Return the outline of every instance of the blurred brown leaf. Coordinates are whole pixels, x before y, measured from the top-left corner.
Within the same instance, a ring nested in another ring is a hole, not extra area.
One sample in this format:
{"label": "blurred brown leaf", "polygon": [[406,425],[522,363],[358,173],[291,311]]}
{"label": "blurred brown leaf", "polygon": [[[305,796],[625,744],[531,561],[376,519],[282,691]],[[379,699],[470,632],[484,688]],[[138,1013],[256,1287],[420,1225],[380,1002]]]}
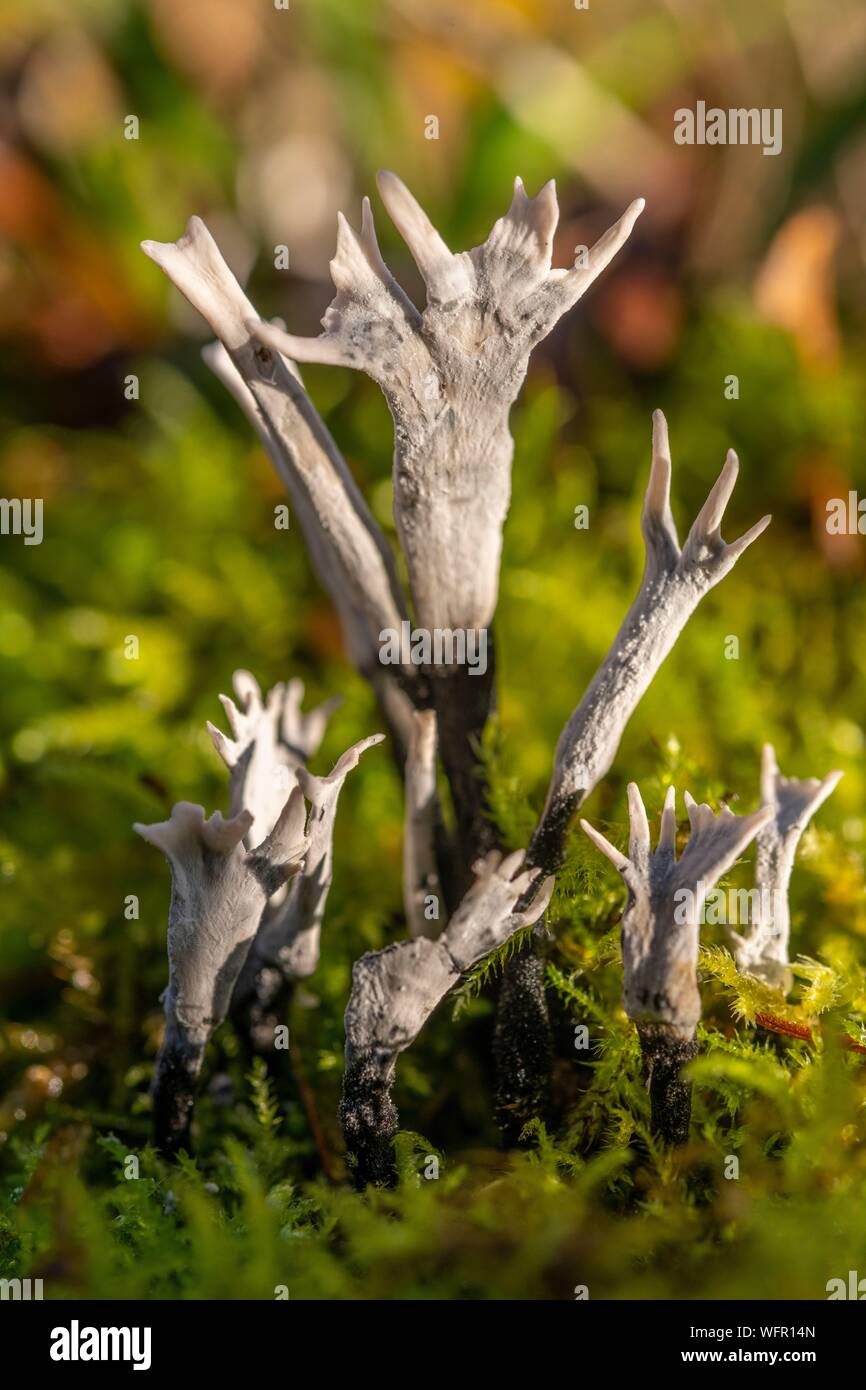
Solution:
{"label": "blurred brown leaf", "polygon": [[791,332],[804,365],[835,365],[839,355],[839,332],[835,301],[834,259],[840,237],[840,218],[827,206],[812,206],[795,213],[777,233],[756,276],[754,288],[755,305],[764,318]]}

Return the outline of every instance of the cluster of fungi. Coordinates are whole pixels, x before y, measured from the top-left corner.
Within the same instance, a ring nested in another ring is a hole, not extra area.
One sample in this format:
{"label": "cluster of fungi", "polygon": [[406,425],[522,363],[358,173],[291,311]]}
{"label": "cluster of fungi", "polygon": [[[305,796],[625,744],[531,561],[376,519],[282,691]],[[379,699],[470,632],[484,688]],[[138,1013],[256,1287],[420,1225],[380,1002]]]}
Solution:
{"label": "cluster of fungi", "polygon": [[[284,483],[313,565],[340,618],[348,657],[372,687],[405,793],[403,884],[407,938],[356,961],[345,1016],[345,1063],[341,1115],[348,1159],[358,1186],[391,1182],[398,1117],[392,1096],[397,1058],[467,972],[522,931],[527,943],[504,966],[494,1033],[497,1119],[507,1140],[547,1110],[553,1046],[545,992],[545,943],[556,926],[548,907],[574,816],[613,763],[626,724],[701,598],[725,576],[771,520],[766,516],[732,544],[721,539],[721,522],[739,470],[732,451],[681,547],[671,510],[669,434],[661,411],[653,418],[652,459],[641,520],[647,560],[639,589],[602,663],[560,734],[544,808],[526,849],[508,852],[488,814],[478,748],[497,695],[495,659],[482,672],[454,664],[383,663],[380,636],[412,619],[417,630],[484,636],[490,656],[513,450],[508,421],[533,349],[578,300],[626,241],[644,205],[638,199],[571,269],[552,269],[553,238],[559,215],[553,182],[530,199],[517,178],[511,205],[480,247],[453,254],[401,180],[383,172],[379,192],[424,281],[427,303],[419,310],[391,274],[380,253],[368,199],[358,232],[341,216],[331,273],[336,291],[318,338],[298,338],[259,318],[202,221],[194,217],[178,243],[144,243],[144,249],[206,320],[217,339],[203,355],[252,423]],[[341,786],[380,733],[354,744],[322,778],[307,768],[322,741],[334,702],[305,713],[300,681],[278,685],[264,696],[251,674],[234,674],[235,700],[223,698],[232,738],[211,726],[214,745],[230,772],[228,817],[182,802],[165,823],[135,828],[168,858],[172,872],[165,1031],[153,1083],[154,1142],[169,1157],[190,1146],[196,1092],[208,1040],[228,1016],[255,1054],[270,1056],[293,989],[315,971],[332,873],[333,830]],[[804,782],[781,776],[770,748],[764,750],[760,808],[746,817],[686,800],[690,833],[679,855],[673,787],[665,800],[655,851],[639,789],[629,787],[630,842],[625,856],[585,822],[582,828],[619,870],[629,893],[622,921],[623,1000],[640,1038],[656,1136],[674,1145],[688,1134],[691,1100],[682,1068],[697,1053],[699,920],[706,895],[755,839],[757,882],[771,906],[731,941],[740,968],[784,989],[789,947],[787,891],[796,845],[809,818],[839,777]],[[299,361],[359,367],[381,386],[394,423],[394,516],[410,592],[407,600],[393,553],[299,377]],[[451,817],[442,815],[439,787],[447,787]]]}

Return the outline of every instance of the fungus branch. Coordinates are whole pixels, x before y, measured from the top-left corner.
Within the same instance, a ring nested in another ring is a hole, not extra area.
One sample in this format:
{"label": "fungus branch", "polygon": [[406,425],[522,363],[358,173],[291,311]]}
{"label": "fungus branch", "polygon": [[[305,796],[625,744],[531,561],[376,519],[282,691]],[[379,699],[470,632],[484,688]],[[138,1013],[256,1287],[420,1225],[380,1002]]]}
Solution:
{"label": "fungus branch", "polygon": [[392,555],[338,449],[303,388],[295,365],[251,336],[248,324],[259,320],[202,220],[193,216],[183,237],[175,243],[143,242],[142,247],[211,326],[223,347],[206,351],[206,360],[235,396],[261,436],[287,488],[317,571],[340,613],[351,659],[382,695],[388,718],[407,736],[409,707],[401,686],[417,698],[418,671],[410,666],[383,668],[378,659],[380,631],[398,627],[407,614]]}
{"label": "fungus branch", "polygon": [[297,679],[275,685],[264,699],[257,681],[248,671],[238,670],[232,675],[236,701],[224,695],[219,697],[233,735],[229,738],[208,720],[207,727],[215,747],[230,773],[230,815],[246,810],[253,817],[246,844],[251,848],[271,831],[288,795],[298,783],[297,772],[319,748],[331,714],[340,704],[340,697],[331,698],[306,714],[302,708],[304,684]]}
{"label": "fungus branch", "polygon": [[565,833],[572,816],[609,770],[629,719],[703,596],[728,574],[740,556],[769,525],[770,516],[765,516],[737,540],[727,544],[721,537],[721,524],[738,476],[739,461],[731,449],[720,474],[692,526],[681,549],[670,505],[671,464],[667,424],[661,410],[653,414],[652,466],[645,496],[641,521],[646,553],[645,567],[639,590],[604,660],[559,739],[546,803],[530,849],[530,860],[548,871],[557,866]]}
{"label": "fungus branch", "polygon": [[680,1068],[697,1054],[696,1026],[702,1013],[697,978],[700,925],[706,895],[773,815],[767,806],[746,817],[737,817],[725,806],[719,814],[685,794],[691,834],[680,860],[676,859],[675,791],[671,786],[666,796],[657,848],[652,853],[646,811],[636,783],[628,788],[630,833],[628,857],[620,852],[584,819],[580,827],[619,871],[629,892],[622,920],[623,1000],[626,1013],[637,1025],[651,1100],[653,1132],[668,1144],[684,1143],[688,1136],[691,1104],[690,1086],[680,1078]]}
{"label": "fungus branch", "polygon": [[233,1016],[242,1023],[256,1050],[266,1054],[274,1049],[276,1024],[283,1022],[285,1001],[292,983],[309,977],[318,966],[322,923],[333,874],[333,838],[338,799],[347,776],[367,749],[383,741],[384,735],[378,734],[359,741],[343,754],[326,777],[315,777],[301,764],[294,773],[309,805],[306,827],[308,846],[302,871],[295,879],[284,903],[269,905],[236,987],[232,1005]]}
{"label": "fungus branch", "polygon": [[364,739],[345,752],[327,778],[312,777],[305,765],[321,745],[330,715],[341,701],[335,697],[306,713],[302,707],[304,688],[300,679],[274,685],[264,699],[254,676],[238,670],[232,678],[237,701],[220,695],[234,738],[230,739],[208,722],[213,744],[229,771],[231,812],[247,811],[253,819],[247,842],[249,846],[270,830],[288,793],[298,787],[310,804],[306,827],[308,846],[302,871],[294,879],[288,897],[285,885],[270,898],[233,993],[232,1017],[257,1052],[273,1052],[276,1026],[284,1020],[290,987],[295,980],[310,976],[318,964],[321,927],[332,876],[332,841],[338,797],[346,776],[366,749],[383,740],[383,734]]}
{"label": "fungus branch", "polygon": [[731,930],[730,935],[734,955],[740,969],[753,974],[788,993],[792,983],[789,960],[790,919],[788,892],[797,846],[812,816],[834,790],[842,776],[841,771],[830,772],[823,780],[787,778],[780,773],[772,745],[766,744],[763,749],[761,773],[761,803],[771,810],[771,817],[758,835],[755,879],[756,899],[751,927],[746,936]]}

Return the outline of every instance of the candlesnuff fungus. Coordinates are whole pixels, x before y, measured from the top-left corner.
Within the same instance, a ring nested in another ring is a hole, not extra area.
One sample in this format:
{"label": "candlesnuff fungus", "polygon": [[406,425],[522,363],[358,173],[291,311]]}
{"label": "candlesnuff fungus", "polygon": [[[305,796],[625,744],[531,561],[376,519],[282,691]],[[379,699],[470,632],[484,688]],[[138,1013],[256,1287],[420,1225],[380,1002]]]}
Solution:
{"label": "candlesnuff fungus", "polygon": [[230,813],[247,810],[254,820],[245,842],[251,847],[270,830],[289,791],[301,785],[311,803],[309,825],[310,843],[303,870],[295,879],[288,902],[284,883],[268,902],[254,943],[235,987],[231,1008],[233,1019],[254,1050],[266,1054],[274,1050],[277,1025],[284,1022],[292,981],[309,976],[318,962],[320,928],[331,879],[331,844],[338,793],[347,772],[355,766],[363,749],[382,739],[380,734],[357,745],[341,758],[328,779],[309,778],[305,763],[320,747],[330,715],[340,702],[337,696],[308,712],[302,710],[304,683],[296,679],[275,685],[263,700],[259,685],[248,671],[236,671],[232,679],[237,702],[220,695],[232,732],[231,740],[212,724],[207,726],[216,749],[230,772]]}
{"label": "candlesnuff fungus", "polygon": [[323,319],[324,333],[316,339],[298,338],[251,316],[246,328],[268,346],[294,360],[350,366],[365,371],[383,390],[395,421],[395,520],[408,567],[417,625],[429,630],[486,628],[492,622],[497,600],[502,527],[508,507],[513,446],[507,417],[524,378],[531,350],[581,296],[626,240],[644,204],[638,199],[588,254],[586,269],[551,270],[552,245],[559,214],[552,180],[531,200],[517,178],[509,212],[497,221],[484,245],[453,255],[411,193],[395,174],[383,170],[377,180],[382,200],[414,259],[426,287],[426,305],[419,311],[391,275],[379,251],[370,201],[364,198],[360,233],[339,213],[336,253],[330,268],[337,294]]}
{"label": "candlesnuff fungus", "polygon": [[340,704],[340,697],[334,697],[307,713],[303,712],[304,684],[298,679],[275,685],[263,700],[259,684],[251,673],[238,669],[231,678],[237,702],[224,695],[220,697],[232,734],[230,738],[208,721],[207,727],[216,750],[230,773],[230,815],[246,810],[254,818],[246,841],[249,847],[265,837],[273,827],[289,793],[298,784],[297,771],[317,752],[325,733],[330,715]]}
{"label": "candlesnuff fungus", "polygon": [[255,849],[246,850],[241,842],[251,831],[254,816],[245,809],[226,821],[218,811],[206,820],[202,807],[183,802],[176,804],[168,821],[152,825],[134,824],[137,833],[164,853],[172,870],[172,890],[168,928],[169,983],[164,998],[166,1021],[165,1034],[156,1065],[153,1087],[154,1136],[157,1147],[169,1156],[190,1147],[190,1129],[197,1080],[207,1042],[226,1015],[233,990],[269,898],[302,868],[306,848],[304,800],[299,788],[292,789],[273,828]]}
{"label": "candlesnuff fungus", "polygon": [[382,742],[385,735],[377,734],[358,741],[343,754],[326,777],[313,776],[302,764],[294,772],[309,807],[306,828],[308,846],[302,871],[295,877],[285,901],[269,903],[236,985],[231,1009],[234,1020],[241,1021],[255,1050],[266,1054],[274,1049],[276,1026],[284,1021],[285,1008],[293,982],[308,978],[318,966],[321,928],[333,873],[333,835],[338,799],[348,773],[357,766],[364,751]]}
{"label": "candlesnuff fungus", "polygon": [[621,924],[624,1009],[637,1026],[650,1096],[653,1132],[666,1144],[680,1144],[687,1140],[691,1109],[691,1087],[680,1076],[681,1067],[697,1055],[696,1028],[701,1012],[697,973],[701,916],[707,894],[772,817],[774,811],[766,805],[750,815],[738,818],[725,805],[719,814],[685,794],[691,833],[680,860],[676,859],[675,790],[669,787],[665,800],[657,849],[652,852],[646,811],[637,786],[632,782],[628,789],[630,832],[628,856],[624,855],[586,821],[581,819],[581,828],[620,872],[629,892]]}
{"label": "candlesnuff fungus", "polygon": [[[552,246],[559,213],[552,181],[531,199],[516,179],[511,205],[480,247],[453,254],[409,191],[394,174],[379,176],[379,194],[425,281],[425,303],[419,309],[399,286],[381,256],[367,199],[358,232],[340,215],[332,276],[336,293],[317,339],[296,338],[259,318],[200,219],[193,218],[178,243],[143,242],[144,248],[206,319],[220,341],[204,354],[259,433],[288,490],[315,568],[339,612],[350,657],[372,686],[406,768],[407,806],[404,897],[410,933],[434,934],[434,919],[423,918],[424,887],[439,883],[452,918],[471,879],[471,865],[496,842],[479,767],[478,742],[495,699],[492,626],[497,601],[503,525],[509,504],[512,451],[508,414],[525,376],[531,350],[573,306],[627,240],[644,204],[639,198],[572,268],[552,269]],[[559,739],[547,801],[526,856],[534,881],[556,870],[571,817],[611,766],[627,721],[702,596],[727,573],[770,518],[726,546],[718,529],[739,468],[732,452],[681,550],[669,505],[670,461],[665,418],[656,411],[653,427],[653,463],[643,511],[646,566],[640,589],[604,661]],[[382,387],[394,421],[394,509],[416,623],[430,637],[445,630],[488,641],[485,673],[442,659],[420,669],[410,661],[383,665],[383,633],[401,631],[410,610],[391,551],[300,380],[296,360],[360,367]],[[546,1105],[551,1049],[542,960],[530,949],[506,965],[495,1032],[498,1113],[505,1132],[514,1135]],[[455,812],[456,832],[447,845],[430,791],[436,768],[431,721],[418,726],[413,715],[434,707],[439,749]]]}
{"label": "candlesnuff fungus", "polygon": [[[671,464],[667,424],[661,410],[653,414],[652,463],[640,519],[647,558],[639,590],[608,652],[559,739],[546,803],[528,849],[528,863],[548,873],[558,868],[567,829],[576,812],[610,768],[629,719],[703,596],[731,570],[740,556],[770,523],[767,515],[730,545],[721,538],[721,523],[738,475],[738,459],[732,450],[681,548],[670,505]],[[505,966],[496,1031],[498,1103],[502,1127],[514,1136],[529,1118],[543,1108],[549,1065],[550,1045],[543,985],[544,964],[535,951],[516,956]]]}
{"label": "candlesnuff fungus", "polygon": [[681,548],[670,504],[671,461],[667,423],[660,409],[653,413],[652,463],[640,521],[647,556],[639,590],[603,662],[560,737],[555,754],[554,770],[546,803],[534,840],[541,841],[541,859],[546,863],[551,851],[544,842],[549,834],[559,852],[562,826],[610,769],[626,725],[701,599],[732,570],[737,560],[771,522],[767,514],[738,539],[727,544],[721,536],[721,523],[738,478],[739,462],[734,450],[729,450],[722,469]]}
{"label": "candlesnuff fungus", "polygon": [[359,1187],[388,1184],[393,1174],[392,1142],[398,1126],[397,1112],[391,1094],[398,1054],[412,1044],[431,1013],[467,970],[505,942],[515,932],[535,922],[546,908],[555,884],[551,876],[533,887],[534,874],[524,868],[524,852],[504,856],[493,850],[474,866],[474,881],[440,937],[434,941],[422,936],[364,956],[353,966],[352,989],[345,1016],[346,1046],[341,1118],[350,1162]]}
{"label": "candlesnuff fungus", "polygon": [[[644,205],[639,198],[572,268],[552,269],[552,245],[559,214],[553,181],[531,200],[517,178],[510,207],[481,246],[453,255],[411,194],[394,174],[379,176],[379,193],[425,280],[426,304],[417,309],[390,273],[378,249],[370,204],[365,199],[360,233],[340,217],[332,272],[336,293],[318,339],[293,338],[259,319],[202,221],[193,217],[178,243],[145,242],[142,247],[205,318],[219,340],[204,356],[254,425],[286,485],[314,564],[340,615],[350,658],[372,685],[402,761],[413,737],[412,710],[435,705],[441,756],[455,810],[456,834],[449,844],[436,823],[437,877],[452,910],[468,885],[474,860],[494,844],[496,831],[487,817],[477,747],[494,701],[493,619],[497,598],[503,522],[509,505],[512,451],[508,417],[523,380],[531,350],[586,291],[626,241]],[[430,635],[451,629],[488,644],[487,670],[472,673],[461,663],[382,665],[382,634],[398,631],[409,614],[392,555],[331,436],[305,393],[295,361],[328,361],[360,367],[383,387],[394,421],[394,508],[417,624]],[[507,1074],[525,1108],[536,1091],[520,1079],[546,1056],[549,1040],[539,962],[529,961],[531,1007],[504,1011],[499,1032]],[[411,930],[422,929],[414,896],[408,906]]]}
{"label": "candlesnuff fungus", "polygon": [[780,773],[772,744],[763,747],[761,774],[761,803],[770,808],[773,814],[757,836],[755,883],[757,901],[748,933],[729,932],[734,956],[740,969],[756,976],[787,993],[793,984],[789,961],[790,918],[788,892],[797,846],[811,818],[820,806],[832,793],[843,775],[841,771],[830,772],[823,780],[787,778]]}
{"label": "candlesnuff fungus", "polygon": [[552,245],[559,214],[553,180],[531,200],[518,177],[509,209],[495,224],[485,243],[468,252],[452,253],[412,194],[395,174],[383,170],[376,179],[382,201],[412,255],[425,285],[426,303],[419,311],[396,281],[381,257],[369,199],[364,199],[360,232],[338,214],[337,250],[330,267],[336,294],[322,321],[325,333],[312,339],[293,336],[250,315],[246,329],[276,353],[295,360],[355,367],[367,373],[382,388],[394,421],[394,516],[409,578],[416,623],[427,632],[460,631],[487,639],[490,655],[484,675],[456,664],[427,667],[437,714],[443,763],[452,790],[458,827],[456,855],[461,892],[475,857],[493,843],[474,747],[490,713],[495,683],[490,632],[497,601],[503,525],[510,499],[513,446],[508,416],[525,376],[530,353],[584,293],[624,243],[645,204],[638,199],[587,253],[584,265],[552,270]]}
{"label": "candlesnuff fungus", "polygon": [[315,568],[340,614],[349,656],[374,687],[386,718],[405,744],[414,694],[406,696],[420,680],[414,667],[384,667],[379,660],[379,632],[398,627],[407,614],[392,554],[332,437],[307,396],[294,365],[252,338],[245,324],[256,314],[203,222],[194,216],[178,243],[142,242],[142,247],[211,326],[223,349],[206,349],[205,360],[227,386],[256,427],[285,484]]}

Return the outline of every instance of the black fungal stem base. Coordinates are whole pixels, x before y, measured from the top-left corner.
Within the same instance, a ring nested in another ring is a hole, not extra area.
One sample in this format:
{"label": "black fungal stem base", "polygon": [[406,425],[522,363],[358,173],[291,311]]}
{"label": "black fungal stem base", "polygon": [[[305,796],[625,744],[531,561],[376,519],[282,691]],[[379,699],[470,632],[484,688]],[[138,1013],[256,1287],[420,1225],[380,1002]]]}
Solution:
{"label": "black fungal stem base", "polygon": [[286,1050],[277,1047],[277,1031],[280,1026],[285,1026],[294,990],[294,982],[287,980],[278,966],[262,965],[243,994],[237,990],[232,1000],[231,1013],[232,1024],[251,1055],[263,1057],[270,1070],[278,1069]]}
{"label": "black fungal stem base", "polygon": [[191,1153],[191,1130],[198,1080],[204,1048],[191,1043],[175,1030],[169,1030],[157,1060],[152,1089],[153,1108],[152,1113],[154,1146],[165,1158],[174,1159],[181,1150]]}
{"label": "black fungal stem base", "polygon": [[[546,1121],[550,1111],[554,1045],[545,989],[547,927],[538,923],[523,950],[505,963],[497,1005],[493,1050],[496,1075],[496,1119],[505,1143],[516,1143],[525,1124],[536,1116]],[[527,853],[527,864],[545,875],[555,873],[562,859],[567,830],[582,795],[577,792],[568,797],[561,797],[551,805],[537,827]]]}
{"label": "black fungal stem base", "polygon": [[549,1113],[553,1048],[552,1033],[545,994],[546,959],[540,954],[534,937],[523,951],[505,964],[499,995],[493,1045],[496,1074],[496,1118],[505,1143],[516,1143],[525,1124],[532,1118],[546,1119]]}
{"label": "black fungal stem base", "polygon": [[690,1133],[692,1085],[681,1077],[681,1069],[698,1055],[699,1047],[696,1039],[682,1040],[662,1024],[637,1024],[644,1063],[644,1071],[651,1102],[651,1132],[666,1145],[678,1146],[687,1142]]}
{"label": "black fungal stem base", "polygon": [[473,880],[472,864],[496,845],[496,830],[487,813],[486,790],[478,753],[484,730],[495,705],[495,681],[492,633],[488,642],[488,666],[484,675],[473,675],[465,667],[457,666],[437,670],[431,678],[431,688],[436,716],[440,756],[449,784],[456,818],[454,899],[448,903],[449,911],[453,910]]}
{"label": "black fungal stem base", "polygon": [[356,1187],[361,1190],[368,1186],[386,1187],[394,1185],[396,1177],[394,1165],[393,1140],[398,1128],[398,1113],[391,1096],[392,1076],[384,1080],[381,1067],[371,1058],[363,1056],[345,1066],[340,1116],[349,1161]]}

